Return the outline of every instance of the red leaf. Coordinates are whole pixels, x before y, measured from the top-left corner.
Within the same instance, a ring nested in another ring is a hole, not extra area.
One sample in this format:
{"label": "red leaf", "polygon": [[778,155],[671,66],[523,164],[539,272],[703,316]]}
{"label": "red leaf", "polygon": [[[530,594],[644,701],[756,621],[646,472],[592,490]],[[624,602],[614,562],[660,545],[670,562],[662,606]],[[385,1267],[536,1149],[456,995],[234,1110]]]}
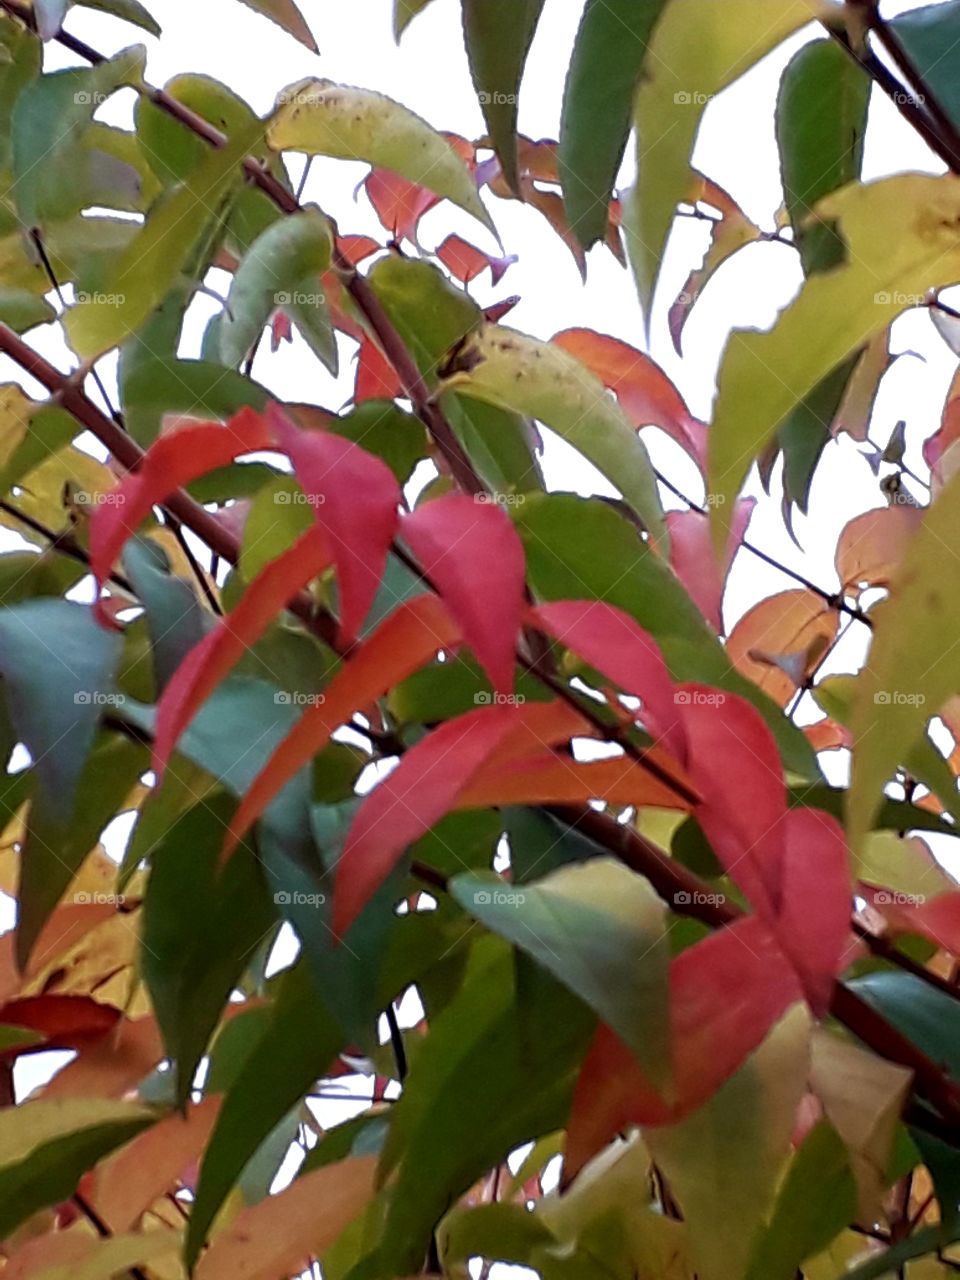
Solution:
{"label": "red leaf", "polygon": [[354,402],[358,404],[370,399],[394,399],[403,395],[403,388],[393,367],[372,339],[363,338],[359,351],[354,393]]}
{"label": "red leaf", "polygon": [[895,936],[903,934],[915,934],[926,938],[938,947],[956,956],[960,956],[960,891],[942,893],[929,899],[897,892],[877,886],[861,884],[860,891],[873,909],[883,916],[889,933]]}
{"label": "red leaf", "polygon": [[367,706],[434,657],[437,652],[459,643],[461,633],[440,600],[432,595],[422,595],[400,605],[347,660],[324,690],[323,701],[310,708],[287,736],[252,783],[234,815],[225,845],[225,855],[230,852],[289,780],[329,742],[333,732],[360,709]]}
{"label": "red leaf", "polygon": [[457,809],[486,808],[509,804],[520,805],[545,805],[580,803],[591,800],[602,800],[615,805],[647,806],[668,809],[689,809],[675,791],[633,760],[621,757],[581,764],[553,753],[545,753],[503,765],[499,753],[496,761],[478,771],[458,798]]}
{"label": "red leaf", "polygon": [[252,645],[264,634],[276,616],[300,590],[330,564],[331,558],[327,536],[319,526],[313,526],[297,540],[295,544],[268,565],[257,575],[235,609],[195,646],[185,658],[164,690],[158,706],[153,753],[152,768],[161,776],[178,739],[201,705]]}
{"label": "red leaf", "polygon": [[43,1043],[10,1048],[0,1055],[2,1061],[12,1061],[22,1053],[60,1049],[76,1049],[114,1029],[121,1015],[118,1009],[97,1002],[86,996],[58,995],[42,995],[11,1000],[0,1006],[0,1025],[22,1028],[43,1036]]}
{"label": "red leaf", "polygon": [[464,639],[473,649],[496,690],[506,694],[513,688],[516,645],[524,608],[525,558],[522,543],[508,515],[494,503],[477,501],[465,495],[452,494],[423,504],[402,521],[400,532],[462,629]]}
{"label": "red leaf", "polygon": [[454,277],[464,284],[469,284],[489,266],[493,285],[498,284],[510,266],[517,261],[516,255],[505,257],[494,257],[483,252],[459,236],[451,233],[436,250],[438,257]]}
{"label": "red leaf", "polygon": [[772,1026],[802,995],[795,976],[767,929],[753,916],[722,929],[682,952],[672,963],[670,973],[670,1013],[673,1068],[673,1099],[664,1101],[645,1076],[635,1056],[610,1029],[602,1025],[583,1064],[574,1095],[569,1123],[563,1180],[568,1182],[615,1134],[630,1124],[653,1126],[675,1123],[707,1101],[761,1043]]}
{"label": "red leaf", "polygon": [[534,625],[544,630],[618,685],[625,693],[639,697],[643,704],[645,726],[652,735],[661,739],[680,761],[685,758],[685,742],[681,717],[674,700],[673,684],[658,645],[629,615],[614,606],[598,601],[571,600],[551,603],[531,609],[529,615]]}
{"label": "red leaf", "polygon": [[292,324],[286,313],[282,311],[275,311],[271,319],[271,352],[275,354],[283,342],[292,343]]}
{"label": "red leaf", "polygon": [[272,444],[267,426],[262,416],[245,408],[225,425],[209,424],[190,425],[160,437],[145,454],[138,471],[128,475],[112,494],[113,502],[96,506],[90,521],[91,568],[100,588],[107,581],[124,545],[155,506],[177,489],[247,453],[271,448]]}
{"label": "red leaf", "polygon": [[347,234],[338,237],[337,246],[340,253],[350,266],[355,267],[365,259],[381,249],[381,245],[371,237],[365,235]]}
{"label": "red leaf", "polygon": [[615,393],[624,411],[637,427],[656,424],[683,447],[703,471],[706,461],[706,426],[691,415],[681,395],[669,378],[651,358],[618,339],[588,329],[574,328],[556,334],[552,341],[579,360]]}
{"label": "red leaf", "polygon": [[473,774],[494,754],[523,717],[525,708],[517,705],[499,705],[480,708],[441,724],[407,752],[393,771],[370,793],[354,818],[336,872],[333,930],[341,938],[408,846],[456,807],[458,796],[468,785]]}
{"label": "red leaf", "polygon": [[408,239],[416,243],[417,230],[421,218],[440,201],[440,197],[428,189],[413,183],[389,170],[374,168],[365,180],[364,187],[380,222],[395,240]]}
{"label": "red leaf", "polygon": [[398,508],[401,498],[399,485],[387,464],[349,440],[321,430],[301,430],[275,405],[269,406],[268,414],[275,436],[291,460],[296,475],[313,508],[315,519],[328,535],[339,587],[341,637],[345,643],[352,643],[367,614],[382,579],[388,552],[398,525]]}
{"label": "red leaf", "polygon": [[733,559],[740,547],[757,500],[751,498],[738,500],[722,565],[718,565],[714,554],[708,518],[693,510],[667,512],[666,520],[670,541],[670,560],[672,568],[704,616],[719,634],[723,632],[721,603],[727,574]]}

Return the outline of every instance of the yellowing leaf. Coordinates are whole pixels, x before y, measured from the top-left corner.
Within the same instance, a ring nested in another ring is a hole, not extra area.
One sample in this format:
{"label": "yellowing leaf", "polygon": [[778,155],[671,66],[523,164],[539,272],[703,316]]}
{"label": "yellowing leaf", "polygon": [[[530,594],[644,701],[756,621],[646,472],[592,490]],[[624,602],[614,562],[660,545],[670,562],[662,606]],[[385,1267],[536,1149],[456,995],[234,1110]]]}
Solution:
{"label": "yellowing leaf", "polygon": [[469,335],[457,352],[447,384],[463,394],[539,419],[585,456],[620,492],[653,535],[661,531],[663,519],[656,483],[645,446],[621,408],[608,393],[602,382],[576,359],[557,346],[501,326],[488,323]]}
{"label": "yellowing leaf", "polygon": [[735,667],[753,681],[781,706],[785,705],[822,654],[826,645],[833,641],[837,631],[838,613],[813,592],[806,589],[797,589],[776,594],[759,602],[738,621],[728,638],[727,651]]}
{"label": "yellowing leaf", "polygon": [[[169,1256],[172,1263],[182,1243],[181,1233],[161,1228],[145,1234],[122,1235],[91,1241],[88,1249],[83,1255],[32,1273],[32,1280],[112,1280],[114,1276],[131,1275],[131,1269],[149,1262],[151,1274],[161,1275],[155,1268],[157,1260]],[[175,1262],[173,1271],[163,1271],[164,1275],[183,1275],[182,1268]]]}
{"label": "yellowing leaf", "polygon": [[856,857],[886,782],[920,735],[926,723],[960,688],[957,660],[956,637],[960,628],[960,561],[955,550],[960,544],[960,476],[954,478],[923,515],[922,523],[910,543],[891,584],[890,595],[874,612],[875,630],[866,666],[858,680],[851,727],[854,739],[852,779],[847,810],[851,849]]}
{"label": "yellowing leaf", "polygon": [[369,90],[336,84],[328,80],[306,79],[282,91],[278,99],[278,111],[266,134],[271,147],[279,151],[290,150],[364,162],[389,170],[455,203],[493,229],[472,175],[451,144],[420,117],[388,97]]}
{"label": "yellowing leaf", "polygon": [[637,132],[638,180],[625,201],[623,226],[644,309],[649,309],[666,241],[677,205],[689,187],[689,158],[703,112],[711,99],[781,41],[813,17],[816,0],[690,0],[670,0],[654,29],[634,107],[634,121]]}
{"label": "yellowing leaf", "polygon": [[922,520],[922,511],[904,505],[869,511],[851,520],[841,532],[836,553],[836,567],[845,593],[857,594],[865,586],[888,586],[905,551]]}
{"label": "yellowing leaf", "polygon": [[308,1257],[315,1257],[331,1246],[345,1227],[359,1214],[373,1195],[377,1160],[373,1157],[356,1157],[307,1173],[279,1194],[242,1210],[215,1240],[200,1260],[195,1273],[197,1280],[275,1280],[279,1276],[298,1273]]}
{"label": "yellowing leaf", "polygon": [[960,213],[960,179],[906,173],[866,185],[852,184],[819,204],[819,216],[836,220],[849,253],[845,264],[809,278],[795,301],[782,313],[771,332],[739,331],[730,339],[719,376],[718,395],[709,440],[709,489],[715,499],[713,522],[716,545],[721,545],[726,517],[722,514],[739,491],[752,462],[794,405],[808,395],[821,379],[907,307],[921,303],[927,288],[960,277],[960,241],[956,229]]}

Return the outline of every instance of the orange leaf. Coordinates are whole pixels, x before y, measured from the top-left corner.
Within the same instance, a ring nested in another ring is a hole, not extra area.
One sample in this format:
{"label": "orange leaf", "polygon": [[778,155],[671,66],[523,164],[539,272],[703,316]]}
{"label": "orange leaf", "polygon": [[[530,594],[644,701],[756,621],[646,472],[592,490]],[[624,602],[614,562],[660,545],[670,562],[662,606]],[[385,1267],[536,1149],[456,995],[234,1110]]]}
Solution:
{"label": "orange leaf", "polygon": [[370,399],[395,399],[403,394],[403,388],[393,367],[372,339],[363,336],[358,356],[354,393],[354,403],[359,404]]}
{"label": "orange leaf", "polygon": [[0,1006],[0,1025],[17,1027],[44,1036],[43,1042],[18,1048],[14,1047],[0,1055],[0,1059],[11,1062],[22,1053],[60,1049],[77,1049],[90,1042],[98,1040],[114,1028],[121,1015],[118,1009],[97,1002],[86,996],[60,995],[41,995],[10,1000]]}
{"label": "orange leaf", "polygon": [[295,474],[311,504],[316,521],[327,534],[336,570],[340,604],[340,631],[343,642],[353,643],[382,580],[387,555],[398,525],[401,491],[392,470],[381,460],[348,439],[320,430],[301,430],[274,404],[267,411],[277,439],[291,460]]}
{"label": "orange leaf", "polygon": [[416,671],[440,651],[459,643],[460,633],[441,601],[432,595],[422,595],[400,605],[352,654],[325,688],[323,702],[309,708],[251,784],[233,818],[224,851],[230,852],[287,782],[328,743],[334,731],[360,709],[382,697],[393,685]]}
{"label": "orange leaf", "polygon": [[133,1020],[124,1018],[109,1037],[85,1048],[44,1087],[43,1096],[48,1098],[85,1096],[118,1098],[135,1086],[163,1059],[165,1051],[155,1019],[152,1015]]}
{"label": "orange leaf", "polygon": [[313,526],[286,551],[267,565],[256,577],[235,608],[187,654],[166,686],[158,705],[153,751],[152,767],[161,778],[178,739],[199,708],[245,653],[266,631],[277,615],[301,589],[328,566],[331,560],[327,536],[321,528]]}
{"label": "orange leaf", "polygon": [[579,360],[616,394],[623,410],[638,428],[650,425],[658,426],[686,450],[703,471],[706,455],[706,427],[692,416],[679,392],[667,376],[653,360],[621,340],[586,329],[573,328],[556,334],[551,341]]}
{"label": "orange leaf", "polygon": [[459,236],[451,233],[436,250],[438,257],[454,277],[464,284],[468,284],[489,267],[493,286],[498,284],[509,267],[517,261],[516,256],[496,257],[486,254]]}
{"label": "orange leaf", "polygon": [[845,593],[857,594],[867,586],[888,586],[908,546],[922,519],[923,511],[903,505],[871,510],[851,520],[841,532],[836,551],[836,568]]}
{"label": "orange leaf", "polygon": [[374,1194],[377,1159],[372,1156],[355,1156],[304,1175],[281,1192],[244,1209],[217,1235],[198,1263],[195,1273],[197,1280],[267,1280],[304,1271],[309,1261],[326,1251],[369,1202]]}
{"label": "orange leaf", "polygon": [[615,805],[648,806],[667,809],[689,808],[674,791],[636,761],[623,757],[580,764],[552,753],[545,753],[539,756],[515,761],[505,766],[498,760],[495,767],[484,767],[475,773],[457,801],[457,809],[484,808],[510,804],[521,805],[543,805],[581,803],[592,800],[602,800]]}
{"label": "orange leaf", "polygon": [[[733,628],[727,642],[727,650],[732,664],[782,707],[794,695],[799,682],[795,677],[798,673],[802,681],[822,652],[824,644],[832,642],[837,633],[838,613],[812,591],[803,588],[780,593],[762,600],[745,614]],[[795,672],[769,659],[782,655],[803,655]]]}
{"label": "orange leaf", "polygon": [[461,628],[464,640],[472,647],[495,689],[507,695],[512,690],[516,660],[515,650],[524,607],[525,561],[524,548],[511,520],[498,505],[455,494],[424,503],[402,520],[401,533]]}

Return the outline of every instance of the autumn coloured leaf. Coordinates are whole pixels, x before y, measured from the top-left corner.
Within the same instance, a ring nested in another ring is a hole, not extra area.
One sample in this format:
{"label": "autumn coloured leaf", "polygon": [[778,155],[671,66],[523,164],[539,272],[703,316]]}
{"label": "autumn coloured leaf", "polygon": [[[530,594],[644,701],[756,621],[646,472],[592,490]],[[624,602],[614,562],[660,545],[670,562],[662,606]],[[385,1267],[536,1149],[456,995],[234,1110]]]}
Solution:
{"label": "autumn coloured leaf", "polygon": [[392,399],[402,394],[402,387],[395,370],[372,339],[363,337],[358,354],[354,391],[354,403],[359,404],[371,399]]}
{"label": "autumn coloured leaf", "polygon": [[457,235],[449,235],[437,249],[437,256],[454,277],[466,285],[470,283],[486,269],[490,268],[492,285],[498,284],[510,266],[517,260],[515,255],[508,257],[495,257],[485,253]]}
{"label": "autumn coloured leaf", "polygon": [[480,502],[462,495],[451,495],[423,504],[402,520],[400,533],[460,627],[465,641],[470,644],[490,677],[495,690],[507,696],[512,692],[516,660],[515,651],[524,606],[525,560],[522,544],[506,512],[493,502]]}
{"label": "autumn coloured leaf", "polygon": [[707,620],[718,633],[723,633],[722,602],[726,579],[733,560],[739,550],[756,503],[754,499],[742,499],[738,502],[722,564],[718,564],[713,554],[708,517],[695,510],[671,511],[666,514],[666,523],[669,536],[671,566]]}
{"label": "autumn coloured leaf", "polygon": [[400,493],[395,477],[381,460],[334,433],[301,430],[274,405],[269,411],[271,426],[277,441],[287,453],[320,528],[327,534],[330,552],[337,571],[341,639],[348,643],[354,640],[366,616],[383,575],[387,553],[398,525]]}

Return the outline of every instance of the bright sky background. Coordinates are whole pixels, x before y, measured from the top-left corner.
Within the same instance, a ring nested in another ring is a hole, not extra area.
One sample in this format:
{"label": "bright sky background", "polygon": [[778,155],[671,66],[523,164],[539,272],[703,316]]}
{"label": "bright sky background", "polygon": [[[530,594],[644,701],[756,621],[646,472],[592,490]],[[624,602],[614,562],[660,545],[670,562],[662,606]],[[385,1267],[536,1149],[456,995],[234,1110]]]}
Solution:
{"label": "bright sky background", "polygon": [[[235,0],[147,0],[165,32],[160,42],[104,14],[72,9],[67,27],[107,54],[142,39],[148,49],[148,79],[158,86],[175,74],[193,70],[221,78],[263,114],[282,87],[309,75],[379,90],[404,102],[437,127],[477,138],[485,131],[463,51],[457,0],[436,0],[412,23],[398,49],[392,37],[392,0],[300,0],[321,49],[319,58]],[[676,357],[666,329],[665,310],[704,250],[707,228],[681,219],[668,252],[650,352],[674,378],[695,412],[709,417],[717,363],[731,325],[767,327],[801,282],[793,250],[769,242],[745,249],[716,274],[685,329],[683,361]],[[473,288],[481,304],[519,293],[522,299],[506,322],[543,338],[571,325],[590,326],[642,348],[644,331],[631,277],[604,248],[591,252],[586,284],[568,251],[535,211],[487,196],[506,251],[520,258],[495,290],[482,278]],[[733,194],[751,218],[770,231],[782,198],[772,115],[779,75],[792,53],[817,30],[811,25],[708,105],[693,159],[697,167]],[[831,590],[837,584],[831,563],[839,529],[857,513],[885,504],[876,476],[845,437],[827,448],[813,489],[810,520],[798,516],[795,527],[804,552],[791,542],[781,523],[778,493],[761,503],[751,522],[750,539]],[[891,348],[920,354],[895,363],[880,394],[871,435],[882,448],[899,418],[908,421],[908,464],[924,475],[919,446],[933,432],[956,361],[921,310],[897,321]],[[520,129],[533,138],[557,136],[565,71],[583,0],[547,0],[520,97]],[[336,386],[298,339],[275,357],[260,355],[253,375],[285,397],[340,407],[352,383],[352,343],[343,347],[345,375]],[[874,94],[864,173],[871,178],[906,169],[943,169],[879,92]],[[366,166],[338,161],[317,161],[304,194],[337,218],[341,230],[385,237],[364,195],[353,198]],[[796,584],[743,553],[734,568],[727,604],[728,622],[761,597]],[[591,467],[556,440],[548,448],[544,466],[551,488],[610,492]],[[467,216],[445,203],[423,218],[420,241],[431,250],[453,229],[488,251],[499,252],[492,236]],[[690,463],[670,441],[646,432],[655,460],[696,499],[703,489]],[[855,670],[864,639],[855,626],[830,661],[830,670]],[[73,361],[53,329],[32,339],[64,369]],[[212,304],[201,299],[187,337],[194,355]],[[130,119],[132,93],[109,103],[102,116],[120,124]],[[56,46],[49,46],[49,66],[69,65],[72,59]],[[911,0],[886,3],[885,17],[920,6]],[[631,146],[620,184],[628,185],[633,165]]]}

